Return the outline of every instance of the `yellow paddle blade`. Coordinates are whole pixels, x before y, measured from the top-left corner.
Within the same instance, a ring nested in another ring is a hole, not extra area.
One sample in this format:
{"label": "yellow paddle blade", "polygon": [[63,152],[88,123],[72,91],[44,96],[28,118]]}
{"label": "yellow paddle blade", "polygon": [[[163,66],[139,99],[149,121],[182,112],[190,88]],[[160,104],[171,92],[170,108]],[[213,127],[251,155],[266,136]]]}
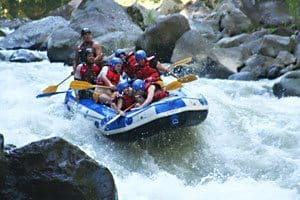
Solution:
{"label": "yellow paddle blade", "polygon": [[197,79],[196,75],[192,74],[185,76],[178,79],[178,82],[185,83],[191,82],[192,81],[197,80]]}
{"label": "yellow paddle blade", "polygon": [[192,61],[192,57],[188,57],[188,58],[183,59],[172,64],[171,63],[170,69],[177,66],[188,63]]}
{"label": "yellow paddle blade", "polygon": [[165,89],[168,90],[175,90],[181,87],[182,87],[182,83],[178,81],[174,81],[170,83],[165,86]]}
{"label": "yellow paddle blade", "polygon": [[97,86],[91,84],[91,83],[84,81],[75,80],[71,82],[69,87],[72,89],[83,90],[95,87]]}
{"label": "yellow paddle blade", "polygon": [[41,92],[45,93],[52,93],[57,91],[58,85],[54,85],[50,86],[46,88]]}

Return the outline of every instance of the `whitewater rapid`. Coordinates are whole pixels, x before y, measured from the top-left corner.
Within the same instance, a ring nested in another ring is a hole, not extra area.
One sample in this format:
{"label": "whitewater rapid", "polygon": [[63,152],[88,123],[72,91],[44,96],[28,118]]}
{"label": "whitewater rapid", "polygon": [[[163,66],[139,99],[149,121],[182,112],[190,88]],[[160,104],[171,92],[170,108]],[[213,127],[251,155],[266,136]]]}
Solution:
{"label": "whitewater rapid", "polygon": [[[185,84],[184,89],[192,96],[196,96],[201,93],[207,98],[209,105],[209,113],[207,118],[201,125],[191,128],[175,130],[170,134],[164,134],[143,140],[138,140],[134,142],[120,142],[112,141],[99,134],[93,124],[79,115],[73,115],[68,112],[63,103],[64,99],[64,94],[55,95],[50,98],[34,98],[46,87],[57,84],[71,73],[71,68],[60,63],[51,63],[47,61],[32,63],[12,63],[0,61],[0,132],[4,135],[6,144],[14,144],[19,147],[38,140],[55,136],[59,136],[78,146],[90,156],[111,170],[115,179],[120,200],[196,200],[200,199],[261,200],[300,200],[300,97],[294,97],[278,99],[272,95],[272,81],[245,82],[222,80],[199,79],[193,82]],[[71,79],[58,87],[58,91],[63,91],[67,89]]]}

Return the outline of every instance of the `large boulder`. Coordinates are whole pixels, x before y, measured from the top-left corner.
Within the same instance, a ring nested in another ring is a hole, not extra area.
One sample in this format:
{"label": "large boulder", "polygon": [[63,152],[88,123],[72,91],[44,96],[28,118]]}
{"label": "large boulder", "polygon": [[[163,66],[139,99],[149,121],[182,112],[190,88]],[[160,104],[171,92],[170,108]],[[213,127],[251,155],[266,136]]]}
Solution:
{"label": "large boulder", "polygon": [[253,1],[245,0],[241,0],[241,10],[250,18],[252,22],[258,25],[270,26],[274,27],[282,25],[286,25],[291,24],[292,20],[292,19],[289,15],[289,13],[288,8],[286,2],[288,1],[276,0],[251,0]]}
{"label": "large boulder", "polygon": [[273,88],[273,92],[275,96],[279,97],[290,96],[296,96],[300,97],[300,70],[296,70],[298,71],[293,71],[288,73],[283,76],[279,82],[274,84]]}
{"label": "large boulder", "polygon": [[48,46],[47,51],[47,55],[50,61],[53,62],[63,62],[67,64],[72,65],[72,61],[74,56],[74,50],[77,43],[80,39],[80,34],[73,30],[72,28],[68,27],[64,27],[54,31],[50,36],[47,45]]}
{"label": "large boulder", "polygon": [[210,54],[209,52],[213,47],[213,43],[205,37],[201,31],[196,30],[192,29],[184,33],[181,37],[176,43],[171,60],[173,62],[192,56],[194,59],[199,61],[206,57]]}
{"label": "large boulder", "polygon": [[127,14],[121,6],[113,1],[109,0],[93,1],[95,0],[83,0],[79,5],[76,10],[72,12],[71,20],[70,22],[71,26],[75,31],[80,32],[82,28],[86,27],[91,30],[95,38],[102,35],[113,32],[123,32],[125,36],[134,33],[142,33],[142,30],[135,24],[131,21]]}
{"label": "large boulder", "polygon": [[281,50],[282,51],[288,51],[290,52],[294,47],[294,41],[289,37],[280,36],[276,35],[268,34],[270,35],[264,35],[262,42],[259,48],[259,53],[261,53],[263,55],[273,57],[275,58]]}
{"label": "large boulder", "polygon": [[179,14],[175,14],[165,17],[161,18],[145,30],[144,34],[141,35],[136,44],[136,49],[144,49],[148,55],[155,55],[160,61],[165,62],[169,62],[171,58],[176,41],[187,31],[190,30],[189,22],[185,17]]}
{"label": "large boulder", "polygon": [[1,40],[0,41],[0,48],[7,49],[25,49],[42,50],[46,49],[46,46],[48,38],[51,34],[55,30],[68,25],[68,23],[64,18],[60,17],[59,17],[49,16],[51,17],[47,17],[40,20],[33,21],[21,26],[15,31],[5,37],[5,39]]}
{"label": "large boulder", "polygon": [[117,194],[116,189],[112,175],[108,169],[100,165],[89,157],[77,147],[72,145],[60,138],[55,137],[32,143],[19,149],[12,150],[9,154],[5,154],[5,158],[0,160],[0,180],[4,178],[4,181],[0,181],[0,199],[30,199],[34,200],[45,199],[71,199],[75,200],[88,199],[117,199]]}

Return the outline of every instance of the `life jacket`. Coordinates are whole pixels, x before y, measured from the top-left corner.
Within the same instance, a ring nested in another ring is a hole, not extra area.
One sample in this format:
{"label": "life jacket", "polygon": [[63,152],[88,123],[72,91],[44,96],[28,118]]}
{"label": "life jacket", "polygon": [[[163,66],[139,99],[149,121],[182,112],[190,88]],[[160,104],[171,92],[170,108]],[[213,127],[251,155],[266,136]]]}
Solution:
{"label": "life jacket", "polygon": [[[156,58],[153,56],[148,58],[147,58],[144,66],[140,66],[136,65],[137,67],[137,78],[140,79],[144,80],[150,82],[148,81],[154,82],[158,80],[160,80],[160,75],[158,70],[157,69],[150,66],[150,62]],[[152,80],[149,80],[150,79]]]}
{"label": "life jacket", "polygon": [[146,94],[148,90],[148,88],[152,85],[156,86],[155,87],[155,90],[154,95],[152,101],[153,102],[159,101],[159,100],[169,96],[169,93],[166,91],[162,89],[162,85],[161,85],[160,81],[157,82],[149,84],[151,83],[146,84],[148,83],[146,83],[145,88]]}
{"label": "life jacket", "polygon": [[[120,74],[116,72],[113,68],[114,67],[109,66],[108,69],[106,76],[109,81],[114,85],[116,86],[119,82],[120,78]],[[105,85],[105,83],[100,76],[97,81],[97,84],[100,85]]]}
{"label": "life jacket", "polygon": [[136,60],[133,52],[130,52],[127,56],[126,61],[127,62],[123,63],[123,70],[131,79],[135,79],[137,69],[136,64],[137,66],[137,62]]}
{"label": "life jacket", "polygon": [[94,53],[96,53],[94,48],[93,47],[94,42],[93,41],[86,43],[87,42],[83,42],[79,47],[78,45],[78,64],[82,63],[86,63],[86,49],[89,48],[93,48]]}
{"label": "life jacket", "polygon": [[123,94],[124,95],[122,95],[118,98],[122,98],[123,100],[123,104],[121,109],[124,110],[126,109],[135,103],[135,97],[133,96],[131,96]]}
{"label": "life jacket", "polygon": [[94,64],[91,66],[89,66],[85,64],[83,64],[83,65],[80,69],[81,80],[86,81],[90,83],[95,84],[97,79],[97,77],[101,69],[100,67]]}

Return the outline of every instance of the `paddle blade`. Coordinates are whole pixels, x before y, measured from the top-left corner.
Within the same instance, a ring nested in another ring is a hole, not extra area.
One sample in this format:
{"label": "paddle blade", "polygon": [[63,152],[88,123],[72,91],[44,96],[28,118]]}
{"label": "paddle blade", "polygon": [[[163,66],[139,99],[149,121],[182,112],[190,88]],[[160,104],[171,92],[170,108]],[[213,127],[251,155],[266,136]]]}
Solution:
{"label": "paddle blade", "polygon": [[182,83],[178,81],[174,81],[170,83],[165,86],[165,89],[168,90],[175,90],[181,87],[182,87]]}
{"label": "paddle blade", "polygon": [[185,83],[191,82],[192,81],[197,80],[197,79],[196,75],[192,74],[185,76],[178,79],[178,82]]}
{"label": "paddle blade", "polygon": [[66,93],[69,91],[62,91],[58,92],[54,92],[48,93],[43,93],[36,96],[36,98],[48,97],[58,94]]}
{"label": "paddle blade", "polygon": [[43,93],[52,93],[57,91],[58,86],[57,85],[54,85],[50,86],[43,90]]}
{"label": "paddle blade", "polygon": [[93,87],[95,86],[85,81],[84,81],[75,80],[71,82],[69,87],[72,89],[83,90],[88,89]]}
{"label": "paddle blade", "polygon": [[192,57],[188,57],[188,58],[183,59],[172,64],[171,63],[171,68],[184,64],[188,63],[192,61]]}

